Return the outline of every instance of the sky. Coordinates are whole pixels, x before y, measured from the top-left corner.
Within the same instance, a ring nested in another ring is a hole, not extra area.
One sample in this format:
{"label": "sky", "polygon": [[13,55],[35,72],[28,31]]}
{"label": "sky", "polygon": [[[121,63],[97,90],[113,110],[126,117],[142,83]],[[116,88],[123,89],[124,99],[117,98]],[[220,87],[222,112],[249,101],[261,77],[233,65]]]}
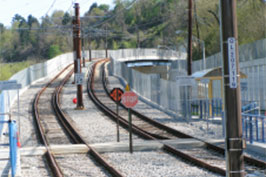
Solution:
{"label": "sky", "polygon": [[53,11],[58,10],[69,11],[74,9],[72,3],[79,3],[80,7],[80,13],[82,17],[84,13],[89,10],[90,7],[95,1],[98,5],[103,4],[107,4],[111,6],[109,7],[113,7],[113,0],[0,0],[0,23],[3,23],[6,27],[10,27],[12,19],[16,13],[22,16],[26,19],[30,14],[36,18],[40,21],[41,17],[47,15],[45,14],[51,15]]}

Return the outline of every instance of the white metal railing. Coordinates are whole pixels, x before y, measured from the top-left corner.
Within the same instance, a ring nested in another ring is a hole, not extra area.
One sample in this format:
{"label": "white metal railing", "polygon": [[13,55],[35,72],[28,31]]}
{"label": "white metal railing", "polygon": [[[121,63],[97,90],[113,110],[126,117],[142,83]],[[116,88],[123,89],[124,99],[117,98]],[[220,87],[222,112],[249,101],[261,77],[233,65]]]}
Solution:
{"label": "white metal railing", "polygon": [[182,52],[178,52],[173,50],[155,49],[119,49],[121,50],[109,51],[109,55],[115,60],[123,62],[123,61],[136,60],[165,60],[163,59],[172,60],[185,60],[187,54]]}
{"label": "white metal railing", "polygon": [[[22,85],[22,89],[21,93],[28,88],[31,84],[39,79],[56,74],[60,71],[66,66],[71,63],[73,63],[73,53],[66,53],[68,54],[63,54],[45,62],[33,65],[15,74],[9,79],[18,81],[16,82]],[[18,92],[15,90],[9,90],[7,91],[2,91],[0,95],[0,113],[9,113],[11,108],[10,108],[15,100],[16,100]],[[4,115],[0,115],[0,121],[7,120],[8,118]],[[4,125],[0,125],[0,137],[2,136],[3,126]]]}

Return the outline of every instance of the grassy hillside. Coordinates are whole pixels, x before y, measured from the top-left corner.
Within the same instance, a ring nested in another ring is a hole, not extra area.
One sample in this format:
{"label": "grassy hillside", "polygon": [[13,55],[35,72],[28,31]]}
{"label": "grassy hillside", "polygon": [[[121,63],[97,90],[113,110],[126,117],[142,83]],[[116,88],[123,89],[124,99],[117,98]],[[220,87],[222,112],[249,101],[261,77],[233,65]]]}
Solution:
{"label": "grassy hillside", "polygon": [[28,67],[33,64],[37,62],[31,61],[24,61],[24,62],[8,63],[0,63],[0,80],[7,80],[13,75],[21,70],[23,70],[23,69]]}
{"label": "grassy hillside", "polygon": [[[104,49],[106,45],[109,49],[130,48],[134,48],[138,47],[145,48],[155,48],[159,45],[163,45],[176,50],[180,47],[186,47],[187,40],[188,20],[188,0],[114,0],[115,5],[113,9],[106,5],[94,3],[81,18],[82,30],[82,34],[85,50],[92,49]],[[52,58],[62,53],[68,52],[73,50],[72,21],[72,14],[68,12],[58,11],[54,11],[51,16],[46,16],[40,21],[31,15],[25,18],[18,14],[14,14],[14,18],[10,29],[0,23],[0,59],[6,63],[22,61],[33,58],[39,60]],[[219,27],[220,23],[219,16],[219,0],[194,0],[193,13],[193,36],[205,42],[206,56],[212,55],[220,51],[220,36]],[[239,45],[256,41],[266,37],[266,4],[264,0],[237,0],[238,38]],[[201,45],[194,40],[193,43],[193,60],[201,59],[202,55]],[[184,31],[178,35],[176,33],[177,30]]]}

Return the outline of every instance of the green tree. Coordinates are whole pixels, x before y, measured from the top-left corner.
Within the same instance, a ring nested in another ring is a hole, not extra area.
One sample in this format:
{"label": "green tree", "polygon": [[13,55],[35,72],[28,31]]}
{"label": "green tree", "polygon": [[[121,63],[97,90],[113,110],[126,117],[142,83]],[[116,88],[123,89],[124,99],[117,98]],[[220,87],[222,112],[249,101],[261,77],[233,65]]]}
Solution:
{"label": "green tree", "polygon": [[58,45],[51,45],[48,52],[48,58],[52,58],[56,56],[61,54],[61,53],[60,49]]}
{"label": "green tree", "polygon": [[72,19],[69,13],[67,12],[65,12],[63,18],[62,23],[63,25],[67,25],[71,24],[71,19]]}

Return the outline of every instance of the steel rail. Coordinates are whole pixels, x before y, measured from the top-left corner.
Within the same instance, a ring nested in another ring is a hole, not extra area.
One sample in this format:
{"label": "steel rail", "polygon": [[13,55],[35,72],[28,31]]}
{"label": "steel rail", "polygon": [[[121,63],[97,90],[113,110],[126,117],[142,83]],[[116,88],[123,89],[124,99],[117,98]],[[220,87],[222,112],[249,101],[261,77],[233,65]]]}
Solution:
{"label": "steel rail", "polygon": [[[195,139],[204,143],[207,149],[210,149],[215,151],[223,155],[225,155],[225,149],[216,145],[210,143],[203,140],[184,133],[172,128],[165,125],[146,116],[140,113],[133,109],[131,109],[132,114],[133,114],[152,124],[153,125],[165,130],[166,131],[181,138],[191,138]],[[250,157],[246,155],[244,155],[244,160],[245,162],[255,166],[258,167],[266,169],[266,162],[265,162],[261,160]],[[106,94],[112,99],[110,96],[108,89],[107,91],[106,83],[106,79],[102,79],[102,80]],[[125,109],[127,109],[123,104],[119,103],[119,105]],[[105,77],[105,74],[103,74],[103,77]]]}
{"label": "steel rail", "polygon": [[[223,169],[209,164],[201,160],[195,158],[178,150],[171,146],[163,143],[163,150],[164,150],[168,153],[172,154],[178,157],[182,157],[182,158],[187,160],[191,162],[197,166],[207,169],[209,171],[223,175],[227,174],[225,173],[227,172]],[[98,62],[94,64],[91,76],[89,77],[88,84],[88,86],[90,82],[90,88],[89,90],[89,86],[87,90],[89,95],[94,102],[103,112],[114,120],[115,120],[119,117],[119,120],[122,125],[126,128],[128,128],[128,121],[127,121],[123,118],[121,116],[118,116],[111,110],[100,102],[96,96],[93,90],[93,74],[95,70],[97,64],[99,64],[99,62]],[[158,139],[147,133],[143,130],[141,130],[133,125],[132,124],[132,128],[133,132],[137,134],[146,139],[153,140],[158,140]],[[103,80],[104,80],[103,76],[102,79]]]}
{"label": "steel rail", "polygon": [[63,177],[64,175],[53,154],[51,150],[50,151],[49,143],[46,136],[43,128],[40,122],[39,112],[38,107],[38,103],[41,95],[51,84],[54,81],[64,72],[73,64],[71,64],[66,67],[59,73],[49,82],[38,92],[34,100],[33,101],[33,117],[34,117],[37,128],[37,131],[42,144],[44,145],[47,151],[46,151],[45,155],[48,162],[49,162],[48,165],[50,168],[54,176],[59,177]]}
{"label": "steel rail", "polygon": [[[94,64],[91,72],[90,73],[90,77],[89,75],[88,80],[87,91],[88,95],[98,108],[109,117],[113,119],[112,120],[116,121],[116,117],[117,119],[116,113],[115,113],[108,108],[107,106],[103,105],[99,99],[96,96],[94,92],[94,73],[96,65],[102,61],[99,61]],[[132,128],[133,132],[140,136],[144,137],[146,139],[151,139],[152,137],[150,134],[133,125],[132,124]],[[122,118],[120,116],[120,123],[123,127],[127,129],[128,127],[128,122]]]}
{"label": "steel rail", "polygon": [[54,93],[53,102],[53,106],[58,117],[60,121],[64,127],[67,132],[70,136],[73,141],[74,142],[78,144],[84,144],[88,147],[89,151],[88,151],[91,156],[100,164],[105,167],[106,170],[112,175],[116,177],[123,177],[123,175],[110,164],[93,148],[88,144],[80,134],[77,129],[74,125],[75,124],[71,123],[70,118],[62,111],[60,103],[60,94],[62,91],[63,87],[67,82],[73,73],[74,71],[73,69],[62,81],[58,87],[57,87],[55,92]]}

